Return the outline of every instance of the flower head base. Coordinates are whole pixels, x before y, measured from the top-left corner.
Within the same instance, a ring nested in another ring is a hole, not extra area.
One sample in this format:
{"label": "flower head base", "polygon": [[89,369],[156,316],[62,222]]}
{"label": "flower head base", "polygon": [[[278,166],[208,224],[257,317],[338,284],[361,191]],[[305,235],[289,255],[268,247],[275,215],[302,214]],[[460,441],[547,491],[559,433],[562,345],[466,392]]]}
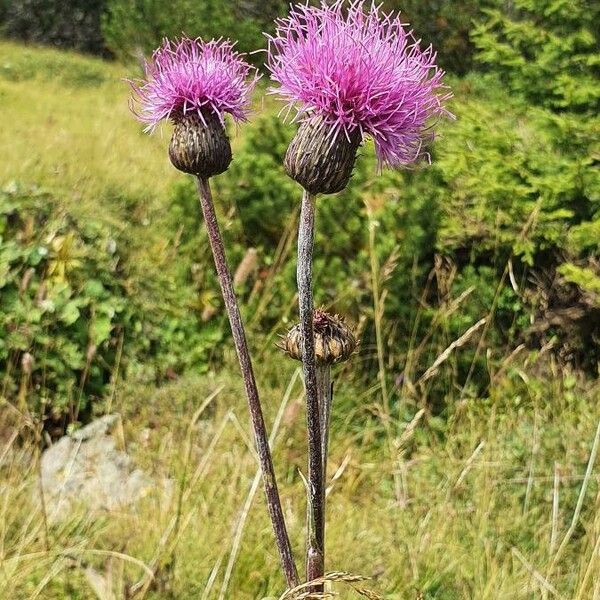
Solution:
{"label": "flower head base", "polygon": [[212,40],[208,42],[184,37],[176,41],[164,40],[162,46],[154,52],[151,60],[145,64],[145,79],[141,81],[130,81],[133,91],[133,101],[139,106],[131,108],[139,120],[147,124],[147,131],[153,131],[161,120],[196,114],[202,120],[205,112],[213,112],[224,124],[224,115],[229,112],[236,121],[245,121],[250,107],[250,96],[258,78],[256,71],[234,48],[234,44],[227,40]]}
{"label": "flower head base", "polygon": [[286,152],[284,163],[285,170],[290,177],[301,184],[310,194],[332,194],[343,190],[349,182],[355,162],[357,151],[362,141],[362,137],[357,129],[346,135],[331,136],[331,128],[323,118],[316,116],[302,123],[297,133],[291,142]]}
{"label": "flower head base", "polygon": [[450,114],[444,107],[444,103],[451,95],[442,83],[443,73],[435,64],[435,54],[431,47],[422,51],[412,34],[405,29],[398,16],[384,14],[374,2],[366,7],[364,0],[351,1],[346,9],[344,0],[338,0],[330,6],[323,2],[320,7],[302,5],[293,8],[287,18],[278,20],[276,34],[269,38],[268,65],[273,78],[280,85],[272,90],[288,103],[289,108],[296,107],[298,120],[305,121],[317,116],[325,120],[332,128],[331,138],[342,135],[348,140],[358,131],[361,139],[367,135],[373,138],[380,163],[396,166],[411,164],[422,154],[423,141],[433,135],[428,123],[430,118]]}
{"label": "flower head base", "polygon": [[232,152],[229,138],[222,123],[214,112],[203,110],[200,115],[194,114],[183,116],[174,117],[175,124],[169,147],[169,157],[173,165],[180,171],[207,179],[215,175],[221,174],[227,170],[232,160]]}
{"label": "flower head base", "polygon": [[[352,331],[340,316],[330,314],[323,310],[316,309],[313,316],[313,328],[315,347],[315,357],[317,364],[328,365],[346,361],[353,353],[357,346],[357,341]],[[291,357],[297,360],[302,360],[300,324],[296,324],[283,336],[278,347]]]}

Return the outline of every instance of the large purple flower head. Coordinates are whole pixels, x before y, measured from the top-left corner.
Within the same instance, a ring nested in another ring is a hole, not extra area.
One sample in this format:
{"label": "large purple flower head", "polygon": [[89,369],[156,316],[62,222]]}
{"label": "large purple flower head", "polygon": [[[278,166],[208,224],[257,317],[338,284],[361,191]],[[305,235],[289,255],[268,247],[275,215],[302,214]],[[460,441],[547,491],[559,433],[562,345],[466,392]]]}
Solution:
{"label": "large purple flower head", "polygon": [[323,1],[320,7],[305,5],[293,7],[288,17],[276,21],[276,33],[269,37],[268,65],[272,78],[280,85],[272,90],[298,111],[296,118],[303,121],[318,116],[332,126],[336,134],[343,132],[349,140],[351,135],[372,136],[380,163],[396,166],[410,164],[422,154],[423,141],[432,136],[431,117],[450,115],[443,103],[452,95],[442,83],[443,73],[435,63],[436,56],[431,47],[423,51],[411,32],[407,31],[397,15],[383,13],[378,5],[358,0],[348,3],[338,0],[330,6]]}
{"label": "large purple flower head", "polygon": [[217,115],[222,124],[225,112],[231,114],[234,119],[240,121],[246,120],[250,102],[250,96],[258,77],[255,69],[244,60],[241,54],[234,50],[234,44],[227,40],[212,40],[208,42],[183,37],[176,41],[164,40],[162,46],[153,53],[152,59],[145,64],[145,80],[130,82],[133,88],[134,114],[147,125],[146,130],[152,131],[161,120],[196,114],[201,120],[206,110]]}

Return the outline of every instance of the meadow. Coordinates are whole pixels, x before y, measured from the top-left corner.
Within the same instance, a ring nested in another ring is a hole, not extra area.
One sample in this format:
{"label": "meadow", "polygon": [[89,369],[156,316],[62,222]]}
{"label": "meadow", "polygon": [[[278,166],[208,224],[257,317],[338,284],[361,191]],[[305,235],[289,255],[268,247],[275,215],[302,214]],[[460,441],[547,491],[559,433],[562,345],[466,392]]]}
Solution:
{"label": "meadow", "polygon": [[[600,493],[597,454],[600,443],[600,384],[597,378],[597,340],[592,336],[597,279],[583,259],[595,239],[596,213],[581,206],[596,199],[587,151],[560,152],[561,138],[549,142],[550,128],[578,130],[582,147],[593,144],[593,129],[580,130],[579,115],[552,119],[474,78],[454,79],[456,124],[445,124],[433,153],[435,169],[376,177],[372,152],[367,148],[352,190],[323,209],[317,276],[324,282],[321,303],[349,313],[364,340],[355,359],[337,370],[332,424],[327,542],[328,569],[370,576],[367,585],[389,599],[600,599]],[[170,166],[166,152],[168,129],[147,137],[129,113],[127,78],[140,67],[5,41],[0,42],[0,235],[1,363],[6,371],[0,391],[0,597],[14,599],[226,599],[278,598],[285,588],[263,499],[241,383],[219,302],[206,239],[200,230],[190,182]],[[294,321],[293,252],[297,189],[272,167],[291,130],[278,124],[273,100],[262,100],[264,83],[256,97],[256,122],[232,131],[235,159],[231,174],[216,182],[215,193],[234,265],[240,263],[251,246],[259,248],[259,262],[238,288],[248,323],[288,526],[299,557],[303,552],[305,443],[303,392],[298,366],[275,350],[275,337]],[[86,420],[110,412],[120,413],[117,441],[153,478],[170,480],[170,492],[158,487],[134,506],[99,514],[77,505],[59,519],[49,519],[39,487],[41,447]],[[546,311],[548,325],[531,336],[520,335],[541,313],[527,304],[526,283],[534,267],[547,266],[550,246],[570,243],[561,276],[584,290],[576,298],[589,322],[566,314],[558,324]],[[42,284],[52,291],[52,309],[34,304]],[[25,350],[35,358],[34,374],[21,370]],[[28,268],[33,270],[31,290],[22,282]],[[342,597],[356,597],[346,586],[336,586]],[[545,151],[543,168],[531,155]],[[513,208],[516,193],[524,200]]]}

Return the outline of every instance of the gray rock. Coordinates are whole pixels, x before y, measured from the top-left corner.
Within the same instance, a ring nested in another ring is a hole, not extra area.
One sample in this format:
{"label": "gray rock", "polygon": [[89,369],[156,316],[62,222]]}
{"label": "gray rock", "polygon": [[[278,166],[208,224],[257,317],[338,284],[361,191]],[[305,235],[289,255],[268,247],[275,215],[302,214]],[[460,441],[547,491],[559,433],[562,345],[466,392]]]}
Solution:
{"label": "gray rock", "polygon": [[43,453],[41,461],[41,475],[45,501],[49,520],[56,521],[68,515],[74,504],[81,504],[92,510],[114,510],[133,503],[157,487],[150,476],[137,467],[129,455],[118,449],[111,434],[119,420],[118,414],[104,416],[70,435],[63,437]]}

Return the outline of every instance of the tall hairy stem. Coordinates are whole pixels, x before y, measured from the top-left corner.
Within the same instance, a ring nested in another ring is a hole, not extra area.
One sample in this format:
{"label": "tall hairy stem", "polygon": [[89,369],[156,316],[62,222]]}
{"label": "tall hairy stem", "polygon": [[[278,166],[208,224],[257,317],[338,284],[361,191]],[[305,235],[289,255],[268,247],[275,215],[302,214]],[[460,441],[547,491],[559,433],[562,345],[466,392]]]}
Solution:
{"label": "tall hairy stem", "polygon": [[317,366],[317,385],[319,404],[321,436],[322,476],[322,486],[321,486],[323,523],[322,527],[323,555],[323,562],[324,564],[325,551],[326,498],[327,478],[327,467],[329,432],[329,423],[333,392],[333,385],[331,377],[331,365],[327,365],[321,364]]}
{"label": "tall hairy stem", "polygon": [[[306,570],[306,576],[309,581],[322,576],[324,571],[324,491],[322,444],[319,393],[315,356],[313,322],[314,308],[312,286],[312,267],[314,236],[315,196],[304,190],[302,200],[299,227],[298,244],[297,280],[299,299],[299,312],[301,331],[301,341],[302,359],[306,393],[308,441],[309,456],[308,463],[308,519]],[[315,586],[315,591],[321,591],[322,586]]]}
{"label": "tall hairy stem", "polygon": [[260,461],[267,504],[285,577],[290,588],[296,586],[299,581],[279,496],[266,429],[243,324],[233,286],[231,273],[226,259],[224,247],[214,208],[210,186],[207,179],[198,178],[198,194],[219,281],[245,386],[258,456]]}

